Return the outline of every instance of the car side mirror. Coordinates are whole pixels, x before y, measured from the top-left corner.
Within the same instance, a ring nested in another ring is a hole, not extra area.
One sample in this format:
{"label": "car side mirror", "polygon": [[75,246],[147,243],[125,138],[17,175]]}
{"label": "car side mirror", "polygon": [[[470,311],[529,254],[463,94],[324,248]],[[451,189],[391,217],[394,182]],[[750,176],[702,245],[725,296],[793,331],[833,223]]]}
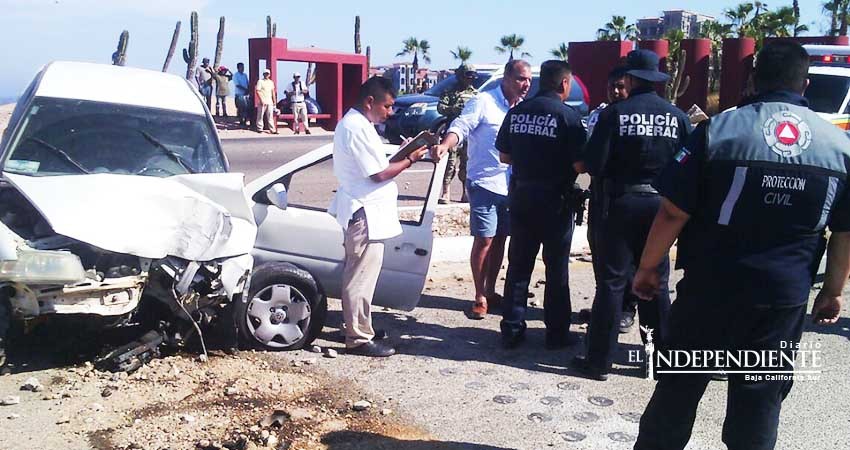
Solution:
{"label": "car side mirror", "polygon": [[276,183],[266,190],[266,195],[269,201],[274,205],[279,208],[283,210],[287,209],[288,200],[288,196],[286,188],[283,183]]}

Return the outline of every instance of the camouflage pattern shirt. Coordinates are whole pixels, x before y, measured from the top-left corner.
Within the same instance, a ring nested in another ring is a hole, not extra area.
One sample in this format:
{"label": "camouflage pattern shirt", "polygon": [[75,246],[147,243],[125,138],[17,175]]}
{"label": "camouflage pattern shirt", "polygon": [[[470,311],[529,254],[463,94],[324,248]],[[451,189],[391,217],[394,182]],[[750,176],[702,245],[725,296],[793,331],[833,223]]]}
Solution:
{"label": "camouflage pattern shirt", "polygon": [[467,101],[468,101],[478,94],[478,90],[472,86],[462,90],[455,89],[445,92],[441,97],[438,104],[437,112],[445,116],[451,121],[460,115]]}

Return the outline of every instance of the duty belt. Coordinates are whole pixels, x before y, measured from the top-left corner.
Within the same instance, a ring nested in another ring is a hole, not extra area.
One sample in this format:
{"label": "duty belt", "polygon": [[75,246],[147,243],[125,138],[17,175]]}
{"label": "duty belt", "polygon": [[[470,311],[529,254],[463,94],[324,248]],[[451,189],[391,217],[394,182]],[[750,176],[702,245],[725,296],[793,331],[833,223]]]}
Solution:
{"label": "duty belt", "polygon": [[650,184],[624,184],[611,181],[605,179],[605,184],[604,189],[609,195],[616,196],[628,193],[658,194],[658,191]]}

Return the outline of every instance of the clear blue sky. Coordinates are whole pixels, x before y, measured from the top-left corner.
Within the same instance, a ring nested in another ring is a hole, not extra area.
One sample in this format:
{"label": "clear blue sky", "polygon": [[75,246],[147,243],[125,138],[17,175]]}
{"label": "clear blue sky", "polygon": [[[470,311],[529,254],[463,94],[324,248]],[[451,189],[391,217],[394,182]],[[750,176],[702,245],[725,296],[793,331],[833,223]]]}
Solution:
{"label": "clear blue sky", "polygon": [[[564,1],[546,0],[519,1],[493,0],[368,1],[172,0],[0,0],[0,26],[5,69],[0,72],[0,100],[18,95],[41,66],[51,60],[74,60],[109,63],[121,30],[130,30],[127,65],[160,70],[177,20],[183,21],[179,44],[170,68],[173,73],[186,72],[180,49],[188,45],[189,11],[198,10],[200,18],[200,49],[203,56],[213,57],[219,16],[227,19],[223,63],[235,69],[235,62],[247,60],[247,38],[265,36],[265,16],[270,14],[277,23],[277,36],[289,39],[292,46],[308,46],[353,51],[353,24],[355,15],[361,15],[363,48],[371,44],[373,65],[405,61],[409,58],[396,57],[403,39],[412,36],[430,41],[433,67],[438,69],[456,66],[449,52],[460,44],[473,49],[472,61],[478,63],[504,62],[506,58],[492,50],[501,35],[515,33],[526,38],[525,50],[532,54],[531,63],[538,63],[548,58],[549,51],[561,42],[593,40],[596,30],[614,15],[625,15],[631,23],[638,18],[658,15],[665,9],[684,9],[720,17],[724,8],[738,3],[732,0],[646,0],[638,2],[619,0]],[[800,0],[803,21],[813,30],[809,34],[822,34],[826,20],[821,11],[821,0]],[[768,1],[771,8],[791,4],[791,0]]]}

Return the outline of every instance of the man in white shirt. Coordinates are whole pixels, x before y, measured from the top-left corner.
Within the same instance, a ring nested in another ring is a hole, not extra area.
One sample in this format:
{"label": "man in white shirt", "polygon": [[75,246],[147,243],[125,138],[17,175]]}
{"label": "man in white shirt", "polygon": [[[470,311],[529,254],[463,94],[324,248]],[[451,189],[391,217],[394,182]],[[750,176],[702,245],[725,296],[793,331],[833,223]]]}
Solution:
{"label": "man in white shirt", "polygon": [[389,162],[381,140],[375,129],[375,124],[383,123],[391,114],[396,95],[390,79],[373,76],[361,86],[357,104],[347,112],[335,129],[333,155],[334,173],[340,183],[329,212],[336,217],[344,232],[345,260],[342,288],[342,302],[347,353],[376,357],[387,357],[396,353],[393,348],[374,342],[375,333],[371,320],[371,304],[383,260],[385,240],[402,234],[397,207],[398,187],[392,179],[426,155],[429,150],[423,146],[397,162]]}
{"label": "man in white shirt", "polygon": [[302,123],[306,134],[310,134],[308,114],[305,98],[309,95],[308,88],[301,80],[301,74],[296,71],[293,75],[293,81],[291,84],[290,98],[293,115],[293,119],[292,126],[295,134],[300,134],[300,125]]}
{"label": "man in white shirt", "polygon": [[474,238],[471,254],[471,268],[475,289],[474,303],[468,315],[473,319],[482,319],[488,313],[488,306],[495,307],[501,297],[495,292],[495,286],[504,256],[505,241],[509,231],[507,200],[509,175],[509,165],[502,163],[499,158],[499,152],[495,147],[496,137],[508,110],[522,100],[530,88],[532,77],[530,65],[526,61],[517,59],[506,64],[503,78],[499,88],[483,91],[466,103],[462,112],[452,123],[441,144],[433,147],[432,154],[437,159],[464,140],[468,140],[467,189],[470,206],[470,223],[471,233]]}
{"label": "man in white shirt", "polygon": [[255,88],[255,104],[257,109],[256,113],[255,132],[262,133],[265,121],[269,124],[270,133],[277,134],[275,111],[277,100],[276,90],[275,85],[270,76],[272,72],[268,69],[263,69],[263,78],[257,81]]}

